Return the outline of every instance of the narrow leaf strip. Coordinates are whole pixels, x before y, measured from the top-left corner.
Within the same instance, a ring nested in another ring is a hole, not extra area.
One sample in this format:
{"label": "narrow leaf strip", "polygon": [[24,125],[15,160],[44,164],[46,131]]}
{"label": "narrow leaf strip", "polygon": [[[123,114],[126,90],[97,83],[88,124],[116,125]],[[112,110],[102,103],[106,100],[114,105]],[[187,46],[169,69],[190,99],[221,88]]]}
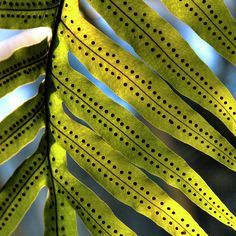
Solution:
{"label": "narrow leaf strip", "polygon": [[109,192],[118,199],[152,220],[158,225],[162,227],[171,234],[176,234],[197,235],[198,233],[201,235],[206,235],[205,233],[192,218],[190,214],[186,211],[165,193],[165,192],[149,179],[146,176],[143,172],[129,162],[119,153],[115,151],[103,141],[103,139],[87,128],[73,121],[61,112],[60,100],[55,95],[51,95],[51,127],[54,137],[68,152],[80,166],[84,169],[100,184]]}
{"label": "narrow leaf strip", "polygon": [[59,4],[59,0],[53,1],[42,0],[40,1],[26,1],[22,0],[16,1],[5,0],[0,2],[0,28],[17,29],[23,29],[39,27],[46,26],[51,27],[55,19],[56,14]]}
{"label": "narrow leaf strip", "polygon": [[[175,29],[158,15],[155,11],[146,5],[142,0],[138,0],[134,2],[131,0],[124,1],[104,0],[88,0],[92,5],[106,20],[116,32],[119,35],[132,45],[136,52],[144,59],[146,63],[152,67],[177,90],[182,94],[197,103],[220,119],[235,136],[236,134],[236,104],[235,100],[228,90],[210,70],[196,55],[187,43],[181,37]],[[77,27],[72,27],[70,21],[76,16],[71,16],[65,19],[65,15],[69,14],[65,10],[62,19],[73,32],[78,32],[77,36],[81,40],[86,34],[86,38],[82,41],[86,44],[82,46],[81,53],[85,51],[91,53],[86,47],[92,48],[98,55],[102,55],[104,59],[108,58],[105,54],[108,47],[104,47],[104,40],[100,37],[93,37],[99,33],[81,19],[74,21],[78,23]],[[131,65],[129,67],[127,57],[121,57],[117,58],[113,58],[127,63],[128,71],[132,69],[136,72],[135,68],[133,69]],[[106,63],[102,60],[102,69],[109,68]],[[97,42],[93,47],[89,44],[93,41]],[[148,85],[153,91],[153,86]],[[100,46],[101,51],[97,51]],[[88,63],[85,63],[89,69]],[[80,26],[81,30],[77,31]],[[89,59],[92,57],[84,57]],[[73,40],[78,41],[74,39],[72,35]],[[149,82],[145,80],[145,83]]]}
{"label": "narrow leaf strip", "polygon": [[[63,59],[66,57],[61,57],[59,67],[67,75],[65,80],[61,77],[51,76],[59,95],[73,114],[84,120],[103,138],[114,148],[122,153],[129,161],[151,173],[160,177],[169,184],[179,189],[191,200],[204,210],[223,223],[232,227],[236,227],[236,221],[235,217],[225,206],[195,171],[190,168],[185,161],[174,153],[152,134],[152,132],[125,109],[114,102],[103,94],[98,88],[77,72],[67,66]],[[54,69],[54,73],[58,70]],[[57,52],[54,53],[58,56]]]}
{"label": "narrow leaf strip", "polygon": [[[51,159],[53,168],[53,172],[55,185],[57,189],[57,201],[63,201],[64,204],[66,201],[73,207],[84,222],[92,234],[93,235],[128,235],[126,236],[137,235],[126,226],[119,220],[117,219],[109,207],[102,201],[90,190],[86,187],[78,180],[69,173],[66,168],[66,165],[62,165],[66,160],[66,152],[58,143],[53,143],[51,150]],[[63,212],[68,212],[64,210]]]}
{"label": "narrow leaf strip", "polygon": [[226,6],[223,0],[204,0],[206,1],[198,0],[162,0],[163,2],[174,15],[175,15],[193,28],[193,30],[197,33],[217,50],[229,61],[236,65],[236,23]]}
{"label": "narrow leaf strip", "polygon": [[28,159],[18,168],[10,179],[1,190],[0,195],[0,235],[11,235],[11,234],[20,222],[36,198],[41,189],[46,185],[46,173],[45,175],[46,167],[46,146],[43,140],[39,148],[35,154]]}
{"label": "narrow leaf strip", "polygon": [[9,159],[10,159],[12,155],[16,154],[18,152],[31,141],[32,141],[40,129],[44,127],[44,94],[42,90],[38,95],[33,98],[25,103],[4,119],[0,124],[2,128],[0,130],[0,165]]}
{"label": "narrow leaf strip", "polygon": [[[59,25],[60,55],[56,63],[53,64],[53,76],[66,82],[67,74],[60,69],[61,66],[60,61],[67,56],[67,51],[71,50],[86,67],[99,79],[107,84],[115,93],[128,102],[147,120],[154,126],[168,133],[178,139],[188,144],[212,157],[233,170],[236,170],[236,152],[234,147],[214,129],[195,111],[189,106],[177,95],[171,90],[169,86],[152,71],[142,63],[116,45],[82,18],[76,21],[81,23],[77,30],[77,25],[71,22],[69,17],[66,17],[70,29],[63,23]],[[81,32],[82,29],[88,33],[85,34]],[[70,18],[75,20],[77,18]],[[54,73],[55,68],[57,72]]]}
{"label": "narrow leaf strip", "polygon": [[38,44],[23,48],[19,49],[8,59],[4,61],[0,62],[0,98],[15,89],[19,86],[24,84],[32,82],[38,78],[41,74],[45,73],[45,65],[48,51],[48,47],[47,38]]}
{"label": "narrow leaf strip", "polygon": [[[61,236],[65,235],[74,236],[78,236],[77,228],[76,213],[67,200],[62,192],[64,193],[64,190],[61,191],[56,181],[54,180],[48,180],[49,189],[50,189],[48,197],[45,206],[44,212],[45,232],[44,234],[48,236],[56,236],[54,235]],[[54,185],[55,191],[55,195],[52,189],[53,189],[52,185]],[[53,181],[54,183],[51,182]]]}

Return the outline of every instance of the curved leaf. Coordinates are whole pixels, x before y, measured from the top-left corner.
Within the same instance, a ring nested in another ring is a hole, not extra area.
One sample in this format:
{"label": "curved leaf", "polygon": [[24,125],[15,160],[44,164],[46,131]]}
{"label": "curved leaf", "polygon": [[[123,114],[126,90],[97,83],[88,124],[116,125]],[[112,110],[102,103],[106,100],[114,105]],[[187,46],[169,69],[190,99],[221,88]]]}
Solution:
{"label": "curved leaf", "polygon": [[52,27],[54,21],[56,16],[57,10],[60,1],[56,0],[51,1],[43,0],[37,1],[33,0],[25,1],[24,0],[12,1],[10,0],[0,1],[0,28],[17,29],[22,29],[38,27],[45,26]]}
{"label": "curved leaf", "polygon": [[[138,212],[153,220],[156,224],[162,227],[171,234],[188,234],[190,235],[199,233],[201,235],[206,235],[205,233],[185,210],[172,199],[159,187],[153,182],[147,178],[145,174],[136,167],[130,163],[121,155],[105,143],[102,139],[89,129],[73,121],[59,111],[62,109],[61,102],[55,93],[51,97],[50,103],[51,121],[50,121],[52,132],[54,137],[68,152],[80,166],[84,169],[100,184],[109,192],[120,201],[121,201],[128,205]],[[184,220],[185,224],[181,224]]]}
{"label": "curved leaf", "polygon": [[18,168],[10,179],[6,184],[0,191],[0,235],[10,235],[14,230],[21,220],[36,198],[41,189],[46,185],[46,174],[45,176],[47,162],[46,155],[46,146],[43,139],[36,153],[29,158]]}
{"label": "curved leaf", "polygon": [[29,83],[37,79],[39,75],[45,73],[45,65],[48,52],[48,47],[47,38],[38,44],[19,49],[8,59],[1,62],[0,63],[0,98],[15,89],[19,86],[24,84]]}
{"label": "curved leaf", "polygon": [[44,100],[44,95],[43,91],[30,100],[26,102],[3,120],[0,124],[2,128],[0,130],[0,164],[1,164],[11,158],[11,156],[18,152],[31,141],[32,141],[40,129],[44,127],[45,123],[44,110],[45,101]]}
{"label": "curved leaf", "polygon": [[[178,32],[152,9],[145,4],[142,0],[136,0],[135,3],[131,0],[124,1],[104,0],[88,0],[107,21],[121,37],[131,44],[137,53],[167,81],[177,90],[182,94],[195,102],[219,118],[228,128],[236,136],[236,101],[227,89],[201,60],[196,55],[186,42],[182,39]],[[78,23],[81,29],[80,34],[77,36],[82,39],[83,35],[87,35],[86,39],[81,40],[88,46],[87,41],[91,47],[82,49],[83,53],[91,48],[100,56],[101,55],[106,59],[103,41],[100,37],[98,43],[95,37],[96,44],[92,48],[91,42],[96,31],[90,25],[89,28],[85,22],[79,17]],[[66,23],[74,32],[78,32],[78,29],[72,26],[71,19],[76,17],[70,14],[69,18],[63,19]],[[126,57],[118,59],[127,63]],[[108,67],[102,60],[103,68]],[[98,47],[102,47],[102,51],[98,52]],[[75,42],[73,35],[71,36]]]}
{"label": "curved leaf", "polygon": [[198,0],[185,1],[175,0],[162,0],[165,5],[167,6],[170,11],[193,28],[199,35],[201,37],[209,43],[224,56],[224,57],[235,65],[236,65],[236,22],[231,15],[225,4],[223,0],[204,0],[206,1]]}
{"label": "curved leaf", "polygon": [[[236,222],[235,218],[218,198],[194,170],[189,167],[185,161],[174,153],[152,134],[150,130],[133,116],[125,109],[115,103],[108,98],[95,86],[80,74],[66,66],[66,57],[62,55],[56,50],[54,53],[54,59],[53,64],[67,75],[66,78],[52,76],[52,80],[60,96],[72,113],[84,120],[112,146],[123,154],[129,161],[151,173],[160,177],[169,184],[179,189],[191,200],[204,210],[220,221],[232,227],[236,227]],[[54,68],[53,73],[60,71]]]}
{"label": "curved leaf", "polygon": [[[226,139],[215,130],[196,112],[171,90],[169,86],[141,62],[115,44],[81,17],[79,18],[75,15],[71,15],[63,19],[62,23],[59,24],[59,31],[60,51],[64,53],[59,60],[66,56],[66,51],[72,51],[87,68],[93,74],[99,79],[107,84],[115,93],[128,102],[147,120],[155,127],[159,128],[185,143],[190,145],[212,157],[234,171],[236,170],[236,150]],[[55,77],[62,77],[65,81],[67,73],[59,69]],[[55,62],[53,69],[61,68]]]}

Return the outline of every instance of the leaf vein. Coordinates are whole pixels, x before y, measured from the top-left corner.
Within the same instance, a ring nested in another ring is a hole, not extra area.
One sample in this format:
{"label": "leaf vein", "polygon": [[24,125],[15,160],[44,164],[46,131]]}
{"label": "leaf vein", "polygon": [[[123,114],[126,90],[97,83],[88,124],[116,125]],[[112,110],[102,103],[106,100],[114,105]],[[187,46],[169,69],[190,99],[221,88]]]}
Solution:
{"label": "leaf vein", "polygon": [[192,1],[196,6],[208,19],[220,32],[224,35],[227,40],[231,43],[234,48],[236,48],[236,46],[226,34],[225,36],[225,33],[213,22],[215,21],[211,21],[213,20],[205,13],[205,11],[193,0]]}
{"label": "leaf vein", "polygon": [[136,190],[134,188],[124,181],[118,176],[114,173],[108,168],[106,166],[96,159],[88,152],[82,147],[77,143],[65,134],[53,124],[54,123],[50,121],[51,125],[60,133],[64,136],[81,149],[86,153],[93,159],[106,169],[109,172],[118,179],[125,185],[127,186],[137,194],[144,198],[145,200],[158,209],[163,212],[174,221],[181,227],[184,229],[191,235],[191,233],[182,225],[178,222],[170,215],[163,209],[159,207],[159,206],[152,202],[147,198],[139,192]]}
{"label": "leaf vein", "polygon": [[145,34],[149,37],[152,42],[166,55],[178,68],[182,71],[193,81],[203,90],[214,100],[219,104],[232,119],[236,122],[236,120],[229,112],[220,102],[217,98],[216,98],[207,90],[187,72],[180,66],[165,52],[163,48],[161,48],[155,40],[144,30],[131,18],[118,6],[111,0],[108,0],[118,9],[132,22]]}
{"label": "leaf vein", "polygon": [[[23,188],[25,187],[30,180],[31,178],[38,170],[44,163],[46,159],[46,155],[45,155],[42,161],[36,169],[30,174],[28,178],[19,189],[18,191],[12,199],[12,200],[7,203],[9,203],[8,205],[2,213],[0,217],[0,219],[1,219],[9,208],[10,206],[14,201]],[[4,189],[4,186],[2,190],[1,193]]]}
{"label": "leaf vein", "polygon": [[209,143],[214,147],[225,155],[230,159],[233,161],[236,161],[233,159],[216,146],[214,143],[212,143],[203,136],[197,132],[189,126],[180,120],[159,104],[151,97],[139,86],[126,75],[121,71],[101,56],[95,52],[87,45],[83,42],[75,35],[73,31],[71,31],[65,23],[61,20],[61,21],[68,31],[79,41],[91,51],[107,63],[112,67],[118,71],[123,75],[132,83],[136,86],[152,101],[158,106],[162,109],[172,117],[182,124],[184,126],[188,128],[194,133],[198,134],[202,139]]}

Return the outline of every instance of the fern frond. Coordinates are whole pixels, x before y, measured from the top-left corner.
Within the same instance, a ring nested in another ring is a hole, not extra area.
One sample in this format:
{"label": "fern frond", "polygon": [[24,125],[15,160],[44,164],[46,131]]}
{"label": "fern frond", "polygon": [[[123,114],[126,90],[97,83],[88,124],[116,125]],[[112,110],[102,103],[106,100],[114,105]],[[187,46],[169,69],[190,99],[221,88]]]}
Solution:
{"label": "fern frond", "polygon": [[[89,2],[106,20],[114,29],[118,35],[119,35],[132,45],[136,52],[169,83],[182,94],[195,102],[219,118],[228,128],[236,136],[236,103],[234,98],[207,66],[201,61],[186,42],[181,37],[174,27],[173,27],[158,15],[153,9],[149,7],[141,0],[134,1],[130,0],[124,1],[102,0],[89,0]],[[91,31],[86,29],[80,24],[82,29],[81,36],[88,35],[85,42],[92,41]],[[67,21],[70,28],[72,24]],[[103,49],[99,54],[105,53]],[[189,119],[184,122],[188,123]],[[128,70],[130,71],[130,66]]]}
{"label": "fern frond", "polygon": [[[116,218],[108,206],[102,201],[90,190],[74,177],[66,170],[66,152],[58,143],[54,143],[51,149],[51,153],[52,167],[54,179],[54,183],[56,187],[57,192],[56,197],[58,206],[61,201],[64,204],[57,209],[57,213],[61,214],[66,217],[64,211],[65,213],[65,206],[72,208],[77,212],[88,228],[93,235],[126,235],[131,236],[136,234],[132,231],[120,221]],[[64,228],[68,228],[68,230],[72,230],[69,221],[67,225],[63,220]],[[73,234],[67,234],[70,235],[75,235]]]}
{"label": "fern frond", "polygon": [[[20,86],[34,81],[45,72],[46,77],[36,96],[23,104],[0,122],[0,165],[9,160],[31,142],[42,128],[46,130],[37,151],[23,162],[0,191],[0,235],[8,236],[13,232],[36,198],[41,189],[46,186],[49,190],[44,210],[45,235],[78,236],[77,215],[81,218],[92,235],[137,235],[132,230],[117,218],[108,205],[78,179],[71,174],[68,168],[66,155],[70,155],[75,162],[101,186],[118,200],[149,219],[172,235],[183,235],[200,236],[207,234],[189,213],[154,182],[143,171],[159,177],[168,184],[180,190],[194,203],[219,221],[235,230],[236,226],[236,219],[234,215],[200,176],[188,165],[186,161],[171,150],[147,127],[146,122],[210,156],[236,172],[236,151],[231,140],[223,135],[194,110],[173,91],[171,85],[182,94],[217,116],[234,135],[236,134],[236,102],[228,90],[199,58],[195,54],[174,28],[161,18],[141,0],[116,1],[112,0],[89,0],[92,6],[99,11],[121,37],[131,44],[143,60],[138,59],[120,47],[87,21],[80,9],[79,0],[26,1],[0,1],[0,27],[11,29],[25,29],[42,26],[50,27],[53,33],[49,48],[47,38],[34,45],[21,47],[5,60],[0,62],[0,99]],[[217,18],[208,16],[209,22],[202,17],[203,24],[218,30],[214,35],[206,35],[205,27],[196,26],[189,21],[189,13],[183,18],[204,38],[229,60],[235,64],[235,55],[231,55],[234,49],[228,46],[235,34],[235,24],[222,2],[188,1],[162,0],[176,12],[177,6],[181,15],[196,2],[201,6],[196,11],[198,15],[205,14],[210,9],[225,18],[220,24]],[[121,98],[125,100],[143,117],[139,120],[129,111],[112,100],[84,76],[70,66],[69,59],[70,52],[98,79],[106,84]],[[217,42],[211,41],[217,36],[227,43],[222,46]],[[227,29],[220,29],[226,21],[229,25]],[[178,7],[185,3],[185,10]],[[83,121],[78,123],[77,117]],[[166,80],[162,80],[158,73]]]}
{"label": "fern frond", "polygon": [[23,29],[39,27],[44,26],[52,27],[56,16],[60,1],[56,0],[49,1],[45,0],[38,1],[32,0],[26,1],[22,0],[16,1],[5,0],[0,2],[0,28],[17,29]]}
{"label": "fern frond", "polygon": [[[158,225],[162,227],[171,234],[175,234],[176,231],[183,234],[193,234],[190,232],[195,232],[201,235],[207,235],[184,209],[172,199],[159,187],[153,182],[140,170],[129,162],[121,155],[105,143],[102,139],[89,129],[73,121],[61,112],[62,106],[62,102],[55,94],[51,94],[50,104],[51,120],[50,122],[52,133],[56,141],[65,148],[74,160],[100,184],[116,198],[152,220]],[[184,220],[185,224],[181,224]],[[166,222],[170,223],[167,226]]]}
{"label": "fern frond", "polygon": [[236,36],[235,32],[236,28],[236,22],[231,15],[225,4],[223,0],[214,1],[214,0],[201,1],[199,0],[184,1],[174,0],[162,0],[163,2],[168,8],[172,13],[185,22],[195,30],[199,35],[201,37],[214,47],[220,53],[228,60],[236,66]]}
{"label": "fern frond", "polygon": [[46,185],[47,160],[46,157],[46,145],[44,139],[42,139],[41,143],[36,153],[22,163],[22,165],[18,168],[10,179],[3,187],[0,192],[0,235],[10,235],[22,219],[24,215],[33,203],[41,189]]}
{"label": "fern frond", "polygon": [[[66,57],[60,45],[54,52],[53,68],[51,77],[57,92],[69,110],[75,115],[87,122],[91,127],[95,131],[115,149],[121,152],[129,161],[151,173],[160,177],[169,184],[179,189],[191,200],[204,210],[222,222],[233,227],[236,223],[235,218],[207,185],[194,170],[192,170],[184,160],[178,156],[153,135],[149,129],[125,109],[107,97],[94,85],[80,74],[69,67]],[[52,114],[63,113],[63,109],[59,112],[60,103],[55,106],[59,109]],[[64,77],[58,73],[62,71],[66,76]]]}
{"label": "fern frond", "polygon": [[44,113],[45,109],[44,105],[44,95],[43,91],[37,95],[33,98],[26,102],[3,120],[0,124],[1,127],[0,132],[0,164],[2,164],[10,158],[15,154],[19,152],[22,148],[32,141],[39,131],[40,129],[45,127],[45,118]]}
{"label": "fern frond", "polygon": [[48,50],[48,44],[46,39],[41,42],[35,45],[33,45],[19,49],[8,59],[1,62],[0,75],[0,98],[2,97],[16,88],[21,85],[32,82],[45,72],[45,67]]}
{"label": "fern frond", "polygon": [[[65,52],[57,61],[59,62],[62,58],[67,56],[66,50],[74,53],[78,58],[88,69],[93,74],[100,80],[106,83],[115,93],[128,102],[148,121],[154,126],[168,133],[183,142],[188,144],[212,157],[232,170],[236,171],[236,152],[234,147],[219,133],[214,129],[196,112],[171,90],[172,89],[152,71],[142,63],[114,43],[102,33],[96,29],[81,16],[78,11],[74,11],[67,2],[64,3],[68,5],[62,15],[62,19],[58,29],[60,45],[60,52]],[[54,76],[65,79],[66,77],[62,70],[56,70],[57,72]],[[61,65],[54,63],[52,72],[54,73],[55,68],[60,68]],[[70,15],[67,14],[70,10]]]}

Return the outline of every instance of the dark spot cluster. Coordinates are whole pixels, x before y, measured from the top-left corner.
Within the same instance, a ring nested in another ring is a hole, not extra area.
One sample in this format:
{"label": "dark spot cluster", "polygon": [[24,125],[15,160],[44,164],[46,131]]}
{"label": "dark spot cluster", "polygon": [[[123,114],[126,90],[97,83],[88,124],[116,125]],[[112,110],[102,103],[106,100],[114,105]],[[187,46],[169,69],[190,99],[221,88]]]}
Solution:
{"label": "dark spot cluster", "polygon": [[[0,18],[6,19],[10,18],[10,19],[14,18],[20,20],[24,23],[27,23],[32,22],[39,19],[40,20],[44,20],[48,18],[53,19],[55,18],[56,14],[55,12],[59,5],[59,2],[55,0],[51,0],[53,1],[39,1],[27,2],[20,1],[22,2],[14,1],[16,2],[10,1],[4,1],[0,2],[0,10],[3,12],[0,14]],[[17,11],[12,11],[12,9],[16,10]]]}
{"label": "dark spot cluster", "polygon": [[40,118],[44,115],[44,107],[42,102],[43,100],[37,103],[34,108],[33,108],[26,113],[14,123],[9,125],[9,127],[5,128],[5,129],[0,136],[0,153],[6,152],[5,151],[9,148],[11,148],[11,146],[15,141],[19,139],[23,136],[25,136],[30,129],[35,126],[35,122],[36,124]]}
{"label": "dark spot cluster", "polygon": [[[200,13],[199,8],[202,10],[201,6],[194,2],[180,0],[178,1],[183,2],[184,6],[189,9],[190,12],[193,12],[193,15],[197,18],[199,22],[203,24],[215,39],[216,38],[219,42],[220,40],[223,47],[224,45],[227,50],[231,51],[231,54],[235,54],[235,49],[234,51],[235,46],[234,44],[229,37],[231,37],[233,33],[229,30],[228,29],[227,25],[225,25],[222,19],[220,19],[219,15],[215,13],[213,6],[210,4],[205,0],[201,1],[205,9],[203,10],[203,14]],[[236,41],[236,37],[234,37],[233,41],[235,42]],[[223,36],[225,39],[222,38],[222,34]],[[225,42],[228,41],[229,43]],[[228,44],[233,44],[231,45]]]}
{"label": "dark spot cluster", "polygon": [[7,68],[5,68],[2,70],[0,70],[0,87],[19,77],[23,75],[29,75],[29,74],[41,69],[41,68],[45,66],[47,51],[47,49],[46,49],[37,54],[32,56],[28,58],[26,58],[21,61],[16,61],[14,64]]}
{"label": "dark spot cluster", "polygon": [[[58,194],[64,195],[66,201],[69,201],[76,210],[84,222],[90,222],[92,227],[95,232],[96,229],[98,233],[101,234],[105,232],[110,231],[116,235],[123,236],[123,234],[119,234],[117,229],[111,229],[114,227],[107,223],[106,221],[102,215],[102,212],[99,212],[93,204],[93,203],[88,201],[90,200],[80,192],[79,186],[72,186],[70,183],[69,179],[66,179],[66,177],[60,174],[59,170],[55,169],[54,171],[55,177],[60,184],[61,185],[58,189],[56,193],[57,194]],[[64,207],[64,203],[62,202],[58,203],[62,209]],[[63,219],[65,219],[63,215],[59,216]],[[63,226],[64,228],[60,230],[65,231],[65,226]],[[54,162],[56,158],[54,156]]]}
{"label": "dark spot cluster", "polygon": [[47,1],[43,0],[43,1],[13,1],[1,1],[0,4],[0,9],[6,7],[13,7],[20,8],[25,7],[29,8],[44,7],[49,7],[53,5],[57,4],[60,2],[57,0],[53,0]]}
{"label": "dark spot cluster", "polygon": [[[224,145],[216,139],[206,131],[203,130],[198,123],[196,123],[190,119],[180,111],[176,105],[172,104],[168,104],[167,100],[161,97],[156,90],[152,86],[152,81],[147,81],[144,79],[142,79],[140,75],[136,73],[134,69],[130,68],[130,66],[126,64],[124,66],[121,64],[121,58],[117,58],[117,54],[104,51],[102,47],[96,46],[96,41],[90,41],[89,45],[84,43],[77,47],[80,50],[85,50],[85,56],[91,56],[91,60],[96,61],[97,65],[107,73],[115,79],[121,82],[123,86],[127,89],[129,93],[134,94],[134,96],[139,97],[141,101],[145,103],[146,107],[150,109],[150,111],[161,117],[167,124],[172,126],[186,134],[189,137],[195,141],[198,140],[202,147],[214,152],[222,161],[224,160],[231,165],[235,165],[233,161],[225,157],[225,155],[220,149]],[[203,94],[201,91],[202,86],[198,86],[199,88],[198,95],[207,98],[204,92]],[[110,63],[107,57],[111,57],[115,64]],[[206,82],[203,76],[198,79],[204,83]],[[220,101],[227,103],[221,95],[220,97]],[[121,70],[115,65],[123,66],[121,73]],[[75,39],[71,39],[71,43],[75,43]],[[193,90],[197,90],[197,86],[193,86]],[[218,107],[218,105],[214,103],[214,108]],[[223,112],[223,109],[219,108],[219,112]],[[86,106],[82,103],[81,107],[83,108]],[[69,38],[72,36],[68,33],[67,36]],[[88,39],[88,34],[83,35]],[[182,58],[181,61],[183,63],[186,61]],[[191,85],[191,81],[188,81],[189,85]],[[216,90],[214,94],[219,94]],[[222,116],[226,116],[225,111]],[[199,76],[198,72],[194,75]],[[182,77],[182,80],[185,80],[185,77]],[[157,98],[154,101],[153,96]],[[227,120],[230,120],[230,117],[227,117]],[[81,27],[79,27],[79,31],[81,31]],[[184,65],[188,66],[188,62]],[[210,90],[214,89],[210,86]],[[210,105],[213,101],[209,101]],[[127,75],[128,72],[131,75]],[[62,34],[65,32],[61,32]]]}
{"label": "dark spot cluster", "polygon": [[[107,9],[115,10],[117,16],[122,15],[119,19],[125,24],[125,19],[128,21],[126,25],[129,26],[132,22],[131,32],[135,33],[134,34],[134,38],[138,38],[143,41],[145,47],[152,53],[156,53],[156,57],[159,61],[163,63],[166,68],[173,74],[175,78],[179,78],[181,80],[200,97],[207,101],[210,106],[218,113],[222,115],[224,119],[229,120],[233,119],[233,114],[235,117],[236,112],[233,112],[231,107],[224,108],[226,103],[229,102],[221,95],[218,92],[210,83],[207,79],[200,75],[200,73],[187,62],[186,59],[181,57],[176,48],[172,46],[172,42],[168,42],[164,34],[163,30],[159,29],[153,28],[150,22],[146,22],[145,18],[147,13],[138,14],[126,0],[122,3],[127,11],[128,15],[121,12],[121,9],[114,4],[108,8]],[[129,14],[133,13],[134,17],[130,18],[129,19]],[[136,24],[138,24],[134,27],[139,29],[135,30],[132,27]],[[111,4],[106,1],[102,1],[100,2]],[[142,28],[138,27],[140,23]],[[155,40],[161,40],[159,42]],[[187,6],[189,7],[189,3]]]}
{"label": "dark spot cluster", "polygon": [[4,200],[0,203],[0,216],[1,220],[0,227],[0,233],[4,228],[4,226],[6,226],[10,218],[16,213],[18,209],[17,208],[27,200],[28,192],[31,191],[34,186],[34,185],[41,177],[45,175],[45,171],[47,176],[49,167],[50,166],[44,165],[46,158],[45,159],[46,150],[46,146],[44,146],[41,157],[38,155],[36,159],[36,157],[30,160],[30,164],[28,160],[27,166],[25,167],[21,167],[21,173],[22,173],[15,182],[10,189],[8,188],[4,190],[8,192],[8,193]]}

